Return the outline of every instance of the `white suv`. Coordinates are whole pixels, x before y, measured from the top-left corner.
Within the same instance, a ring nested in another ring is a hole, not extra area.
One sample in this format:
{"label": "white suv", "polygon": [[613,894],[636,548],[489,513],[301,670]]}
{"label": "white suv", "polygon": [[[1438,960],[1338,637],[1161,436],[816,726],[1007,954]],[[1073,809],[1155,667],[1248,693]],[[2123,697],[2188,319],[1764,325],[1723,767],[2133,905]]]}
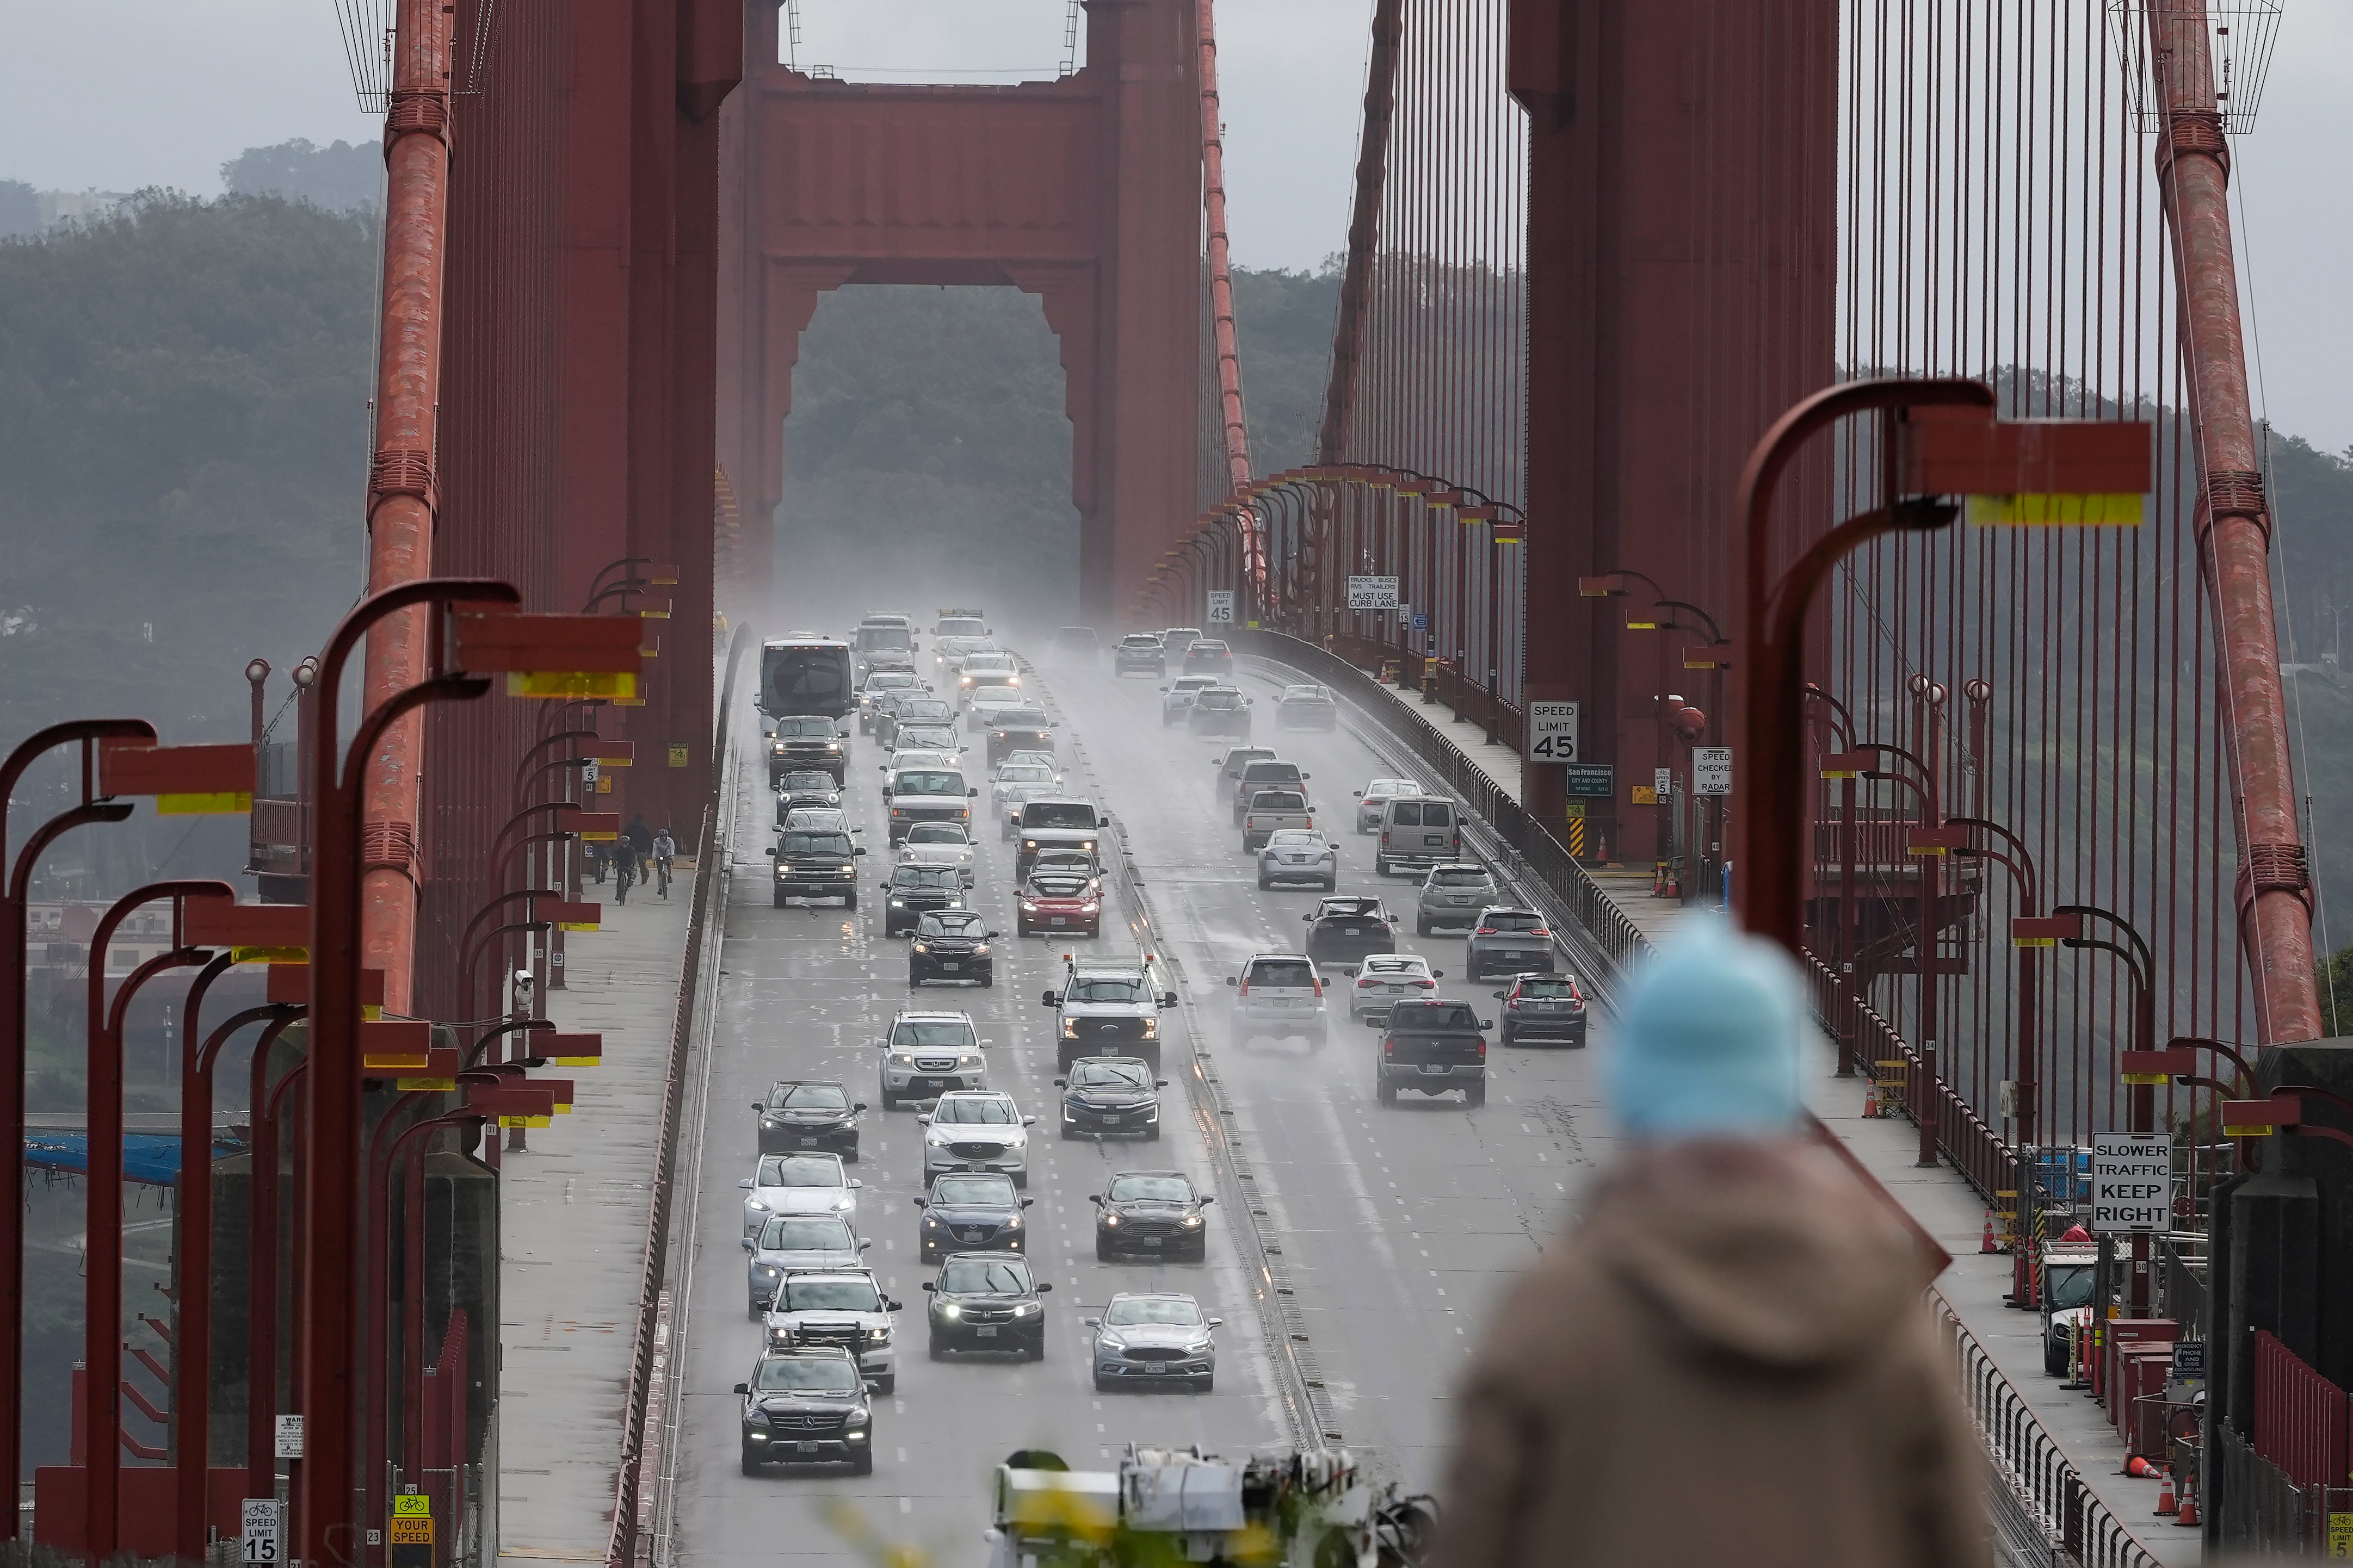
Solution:
{"label": "white suv", "polygon": [[895,1389],[895,1316],[902,1304],[886,1297],[871,1271],[861,1268],[785,1271],[765,1317],[767,1347],[776,1349],[838,1344],[858,1361],[862,1377],[881,1394],[891,1394]]}
{"label": "white suv", "polygon": [[1322,980],[1312,960],[1302,954],[1261,952],[1246,959],[1240,974],[1229,976],[1226,983],[1236,991],[1233,1008],[1235,1038],[1240,1043],[1301,1037],[1311,1050],[1321,1048],[1328,1039],[1328,1016]]}
{"label": "white suv", "polygon": [[884,1111],[896,1109],[902,1100],[933,1099],[948,1091],[987,1089],[987,1071],[976,1033],[968,1013],[940,1011],[905,1011],[895,1016],[888,1037],[877,1043],[884,1053],[880,1076],[880,1100]]}
{"label": "white suv", "polygon": [[1027,1186],[1028,1129],[1037,1118],[1021,1114],[1010,1095],[996,1091],[965,1091],[943,1094],[931,1112],[916,1118],[924,1126],[923,1174],[926,1183],[943,1172],[954,1170],[987,1170],[1009,1174],[1017,1186]]}

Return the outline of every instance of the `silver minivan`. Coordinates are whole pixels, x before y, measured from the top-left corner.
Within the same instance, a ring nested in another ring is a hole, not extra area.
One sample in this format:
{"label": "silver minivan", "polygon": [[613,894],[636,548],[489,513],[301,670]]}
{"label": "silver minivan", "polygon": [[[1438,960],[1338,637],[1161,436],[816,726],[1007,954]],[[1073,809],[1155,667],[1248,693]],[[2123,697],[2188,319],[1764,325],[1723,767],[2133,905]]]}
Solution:
{"label": "silver minivan", "polygon": [[1377,830],[1376,873],[1386,877],[1398,869],[1420,870],[1461,857],[1461,806],[1450,799],[1421,796],[1399,796],[1386,801]]}

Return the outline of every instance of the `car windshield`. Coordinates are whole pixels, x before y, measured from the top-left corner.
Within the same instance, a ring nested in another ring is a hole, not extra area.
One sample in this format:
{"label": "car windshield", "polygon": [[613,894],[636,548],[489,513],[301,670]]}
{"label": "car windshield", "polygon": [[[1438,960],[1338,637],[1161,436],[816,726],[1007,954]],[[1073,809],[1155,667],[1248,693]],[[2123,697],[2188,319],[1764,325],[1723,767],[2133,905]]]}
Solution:
{"label": "car windshield", "polygon": [[913,672],[903,670],[876,671],[868,678],[867,686],[870,690],[913,689],[918,683]]}
{"label": "car windshield", "polygon": [[1092,879],[1094,870],[1085,851],[1071,849],[1048,849],[1039,852],[1032,868],[1037,874],[1072,876]]}
{"label": "car windshield", "polygon": [[776,734],[780,738],[807,738],[829,740],[838,738],[832,721],[821,716],[783,717],[776,721]]}
{"label": "car windshield", "polygon": [[940,636],[977,637],[985,635],[985,629],[981,616],[952,616],[940,618],[934,629]]}
{"label": "car windshield", "polygon": [[1271,750],[1260,748],[1239,748],[1228,752],[1223,767],[1226,777],[1237,779],[1250,763],[1272,758],[1274,754]]}
{"label": "car windshield", "polygon": [[1288,785],[1296,787],[1303,776],[1295,764],[1279,762],[1261,761],[1249,764],[1240,776],[1247,786],[1264,787]]}
{"label": "car windshield", "polygon": [[971,1025],[963,1018],[952,1019],[902,1021],[895,1026],[892,1037],[893,1045],[904,1048],[972,1048],[976,1043],[976,1037]]}
{"label": "car windshield", "polygon": [[835,1215],[772,1218],[759,1236],[759,1248],[767,1251],[803,1252],[851,1252],[856,1249],[846,1223]]}
{"label": "car windshield", "polygon": [[1019,1120],[1011,1102],[998,1098],[967,1098],[944,1097],[937,1103],[934,1115],[934,1124],[1017,1125]]}
{"label": "car windshield", "polygon": [[947,844],[962,846],[968,845],[969,841],[963,827],[954,824],[919,824],[910,829],[905,842],[912,844]]}
{"label": "car windshield", "polygon": [[1248,974],[1248,984],[1258,986],[1281,987],[1308,987],[1314,984],[1315,978],[1313,965],[1305,960],[1272,960],[1259,962],[1251,965]]}
{"label": "car windshield", "polygon": [[792,1392],[849,1394],[859,1391],[860,1373],[844,1354],[821,1356],[763,1358],[752,1384],[756,1392]]}
{"label": "car windshield", "polygon": [[1050,720],[1042,710],[1026,707],[1014,707],[1007,709],[999,714],[997,722],[1000,727],[1044,730],[1050,727]]}
{"label": "car windshield", "polygon": [[1422,974],[1428,972],[1428,961],[1416,955],[1376,955],[1366,960],[1363,966],[1364,973],[1377,974]]}
{"label": "car windshield", "polygon": [[952,707],[944,699],[930,698],[902,698],[897,704],[896,710],[902,721],[946,720],[953,716]]}
{"label": "car windshield", "polygon": [[1150,1072],[1143,1064],[1127,1062],[1098,1062],[1078,1065],[1073,1071],[1069,1082],[1074,1087],[1151,1087]]}
{"label": "car windshield", "polygon": [[2046,1269],[2047,1289],[2051,1306],[2054,1310],[2090,1306],[2094,1293],[2095,1274],[2093,1265],[2081,1265],[2051,1267]]}
{"label": "car windshield", "polygon": [[787,1278],[783,1296],[776,1302],[777,1310],[787,1312],[805,1310],[830,1310],[876,1313],[883,1310],[879,1290],[870,1279],[796,1280]]}
{"label": "car windshield", "polygon": [[1544,929],[1541,917],[1525,911],[1491,911],[1482,920],[1482,928],[1500,931],[1521,932],[1540,931]]}
{"label": "car windshield", "polygon": [[930,1202],[935,1205],[1017,1207],[1017,1194],[1009,1177],[993,1174],[949,1174],[938,1176],[932,1184]]}
{"label": "car windshield", "polygon": [[862,626],[857,631],[858,647],[866,650],[906,650],[912,646],[911,633],[904,626]]}
{"label": "car windshield", "polygon": [[1362,918],[1376,915],[1379,909],[1379,900],[1367,898],[1325,899],[1317,910],[1319,918]]}
{"label": "car windshield", "polygon": [[961,875],[955,868],[915,865],[903,865],[894,868],[891,885],[896,889],[961,889]]}
{"label": "car windshield", "polygon": [[900,795],[962,795],[965,787],[962,776],[955,772],[941,770],[903,770],[896,776],[893,792]]}
{"label": "car windshield", "polygon": [[894,744],[894,750],[909,751],[922,749],[953,751],[956,744],[955,734],[953,725],[944,724],[937,725],[910,723],[902,726]]}
{"label": "car windshield", "polygon": [[979,934],[984,925],[983,917],[976,912],[955,910],[925,915],[921,922],[919,933],[928,935],[964,936]]}
{"label": "car windshield", "polygon": [[761,1162],[757,1181],[758,1186],[795,1188],[839,1187],[846,1184],[840,1164],[836,1157],[810,1155],[769,1156]]}
{"label": "car windshield", "polygon": [[782,834],[779,847],[780,856],[786,858],[848,856],[852,847],[847,834],[801,831]]}
{"label": "car windshield", "polygon": [[1410,781],[1398,779],[1374,779],[1363,793],[1366,798],[1381,798],[1412,794],[1416,788]]}
{"label": "car windshield", "polygon": [[1111,1302],[1103,1320],[1107,1325],[1117,1326],[1149,1324],[1176,1325],[1200,1325],[1204,1320],[1197,1302],[1183,1298],[1123,1298]]}
{"label": "car windshield", "polygon": [[1399,799],[1392,802],[1388,808],[1390,821],[1393,826],[1404,827],[1419,827],[1421,824],[1421,801],[1411,799]]}
{"label": "car windshield", "polygon": [[838,788],[830,774],[818,770],[796,770],[785,773],[779,787],[781,793],[806,792],[833,794]]}
{"label": "car windshield", "polygon": [[1083,1003],[1127,1003],[1138,1000],[1145,990],[1144,979],[1139,976],[1082,976],[1071,982],[1066,994],[1067,1001]]}
{"label": "car windshield", "polygon": [[1549,977],[1525,980],[1520,984],[1519,994],[1522,997],[1543,998],[1571,998],[1575,994],[1572,981],[1567,978]]}
{"label": "car windshield", "polygon": [[1014,1258],[983,1259],[970,1258],[950,1260],[944,1268],[937,1286],[941,1291],[953,1294],[1025,1294],[1030,1290],[1030,1278],[1026,1263]]}
{"label": "car windshield", "polygon": [[1032,802],[1025,809],[1022,826],[1026,828],[1066,829],[1092,829],[1097,826],[1093,807],[1086,802]]}
{"label": "car windshield", "polygon": [[1018,764],[1000,768],[997,780],[1004,784],[1051,784],[1054,776],[1051,768],[1034,764]]}
{"label": "car windshield", "polygon": [[1120,646],[1126,647],[1155,647],[1159,646],[1159,638],[1148,634],[1132,634],[1122,637]]}
{"label": "car windshield", "polygon": [[1240,692],[1227,689],[1208,689],[1200,692],[1196,701],[1197,707],[1211,710],[1236,710],[1244,705]]}
{"label": "car windshield", "polygon": [[1259,791],[1253,795],[1250,805],[1253,810],[1278,812],[1303,810],[1305,804],[1303,797],[1295,792],[1281,791]]}
{"label": "car windshield", "polygon": [[1441,868],[1431,872],[1430,880],[1433,885],[1443,887],[1470,887],[1486,885],[1490,880],[1485,871],[1475,868]]}
{"label": "car windshield", "polygon": [[1077,897],[1090,889],[1089,878],[1065,875],[1051,877],[1033,877],[1029,884],[1030,889],[1035,895],[1050,899],[1069,899]]}
{"label": "car windshield", "polygon": [[1188,1180],[1181,1175],[1131,1175],[1114,1177],[1107,1192],[1107,1198],[1113,1202],[1147,1201],[1170,1202],[1189,1202],[1194,1194]]}
{"label": "car windshield", "polygon": [[793,1086],[771,1102],[781,1109],[801,1110],[845,1110],[850,1103],[845,1090],[837,1084],[800,1084]]}
{"label": "car windshield", "polygon": [[1312,830],[1301,829],[1281,829],[1271,835],[1269,841],[1271,846],[1311,847],[1322,842],[1318,835]]}
{"label": "car windshield", "polygon": [[1222,643],[1196,642],[1187,649],[1187,658],[1203,658],[1217,659],[1229,657],[1229,650]]}
{"label": "car windshield", "polygon": [[1479,1020],[1468,1005],[1451,1003],[1432,1003],[1409,1007],[1401,1004],[1391,1016],[1391,1029],[1397,1032],[1477,1032]]}

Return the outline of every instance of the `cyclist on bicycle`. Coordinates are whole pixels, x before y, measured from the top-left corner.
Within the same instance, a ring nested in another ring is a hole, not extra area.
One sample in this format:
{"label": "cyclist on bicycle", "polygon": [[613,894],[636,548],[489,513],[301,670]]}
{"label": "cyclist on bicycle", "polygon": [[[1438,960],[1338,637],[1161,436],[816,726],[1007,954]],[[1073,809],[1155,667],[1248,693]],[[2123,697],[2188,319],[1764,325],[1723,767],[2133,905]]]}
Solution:
{"label": "cyclist on bicycle", "polygon": [[625,841],[615,846],[620,852],[612,858],[616,886],[616,903],[625,905],[629,889],[638,878],[636,858]]}
{"label": "cyclist on bicycle", "polygon": [[665,826],[657,831],[651,845],[651,858],[659,883],[659,896],[666,900],[670,889],[676,846],[669,827]]}

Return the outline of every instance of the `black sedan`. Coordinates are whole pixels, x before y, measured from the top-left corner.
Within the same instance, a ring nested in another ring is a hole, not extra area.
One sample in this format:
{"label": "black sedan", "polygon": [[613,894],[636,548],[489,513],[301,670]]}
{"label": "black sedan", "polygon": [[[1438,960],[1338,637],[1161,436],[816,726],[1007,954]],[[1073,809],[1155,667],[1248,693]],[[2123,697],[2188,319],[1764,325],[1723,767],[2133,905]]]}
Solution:
{"label": "black sedan", "polygon": [[1097,1259],[1107,1261],[1119,1255],[1138,1253],[1199,1259],[1206,1258],[1206,1208],[1215,1198],[1198,1192],[1187,1175],[1175,1172],[1133,1172],[1115,1175],[1104,1194],[1090,1195],[1099,1211],[1096,1226]]}
{"label": "black sedan", "polygon": [[1586,1045],[1588,1026],[1587,1000],[1573,976],[1527,972],[1515,976],[1510,988],[1493,994],[1503,1004],[1500,1040],[1505,1047],[1525,1042],[1558,1040],[1577,1048]]}
{"label": "black sedan", "polygon": [[1314,911],[1302,917],[1310,926],[1305,952],[1316,963],[1344,969],[1358,965],[1367,957],[1397,952],[1395,921],[1378,897],[1343,896],[1324,898]]}
{"label": "black sedan", "polygon": [[909,983],[912,987],[931,981],[972,981],[985,987],[993,985],[993,955],[990,944],[1000,933],[987,928],[983,915],[965,910],[944,909],[923,914],[918,921],[909,952]]}
{"label": "black sedan", "polygon": [[1055,1079],[1055,1086],[1064,1089],[1060,1124],[1061,1137],[1067,1139],[1138,1136],[1154,1142],[1160,1138],[1160,1109],[1157,1092],[1168,1080],[1154,1078],[1150,1064],[1138,1057],[1082,1057],[1073,1060],[1067,1078]]}
{"label": "black sedan", "polygon": [[934,1263],[949,1252],[969,1248],[1025,1252],[1026,1225],[1022,1212],[1036,1200],[1018,1194],[1011,1177],[1000,1172],[947,1171],[934,1178],[927,1195],[913,1201],[921,1213],[919,1250],[922,1262]]}
{"label": "black sedan", "polygon": [[904,864],[895,867],[886,891],[884,935],[894,936],[914,930],[924,914],[962,906],[962,875],[955,868]]}
{"label": "black sedan", "polygon": [[987,731],[986,750],[987,763],[992,769],[1014,751],[1052,752],[1055,746],[1050,719],[1042,709],[1027,706],[1015,706],[999,709]]}
{"label": "black sedan", "polygon": [[758,1148],[763,1155],[817,1150],[839,1153],[846,1162],[858,1162],[860,1135],[856,1117],[866,1109],[864,1103],[852,1101],[843,1083],[832,1080],[777,1080],[765,1100],[751,1102],[759,1115]]}
{"label": "black sedan", "polygon": [[922,1286],[931,1298],[928,1309],[929,1355],[936,1361],[951,1351],[1010,1352],[1032,1362],[1044,1359],[1045,1315],[1041,1298],[1052,1286],[1034,1280],[1026,1257],[1008,1251],[951,1253],[944,1261],[939,1278]]}
{"label": "black sedan", "polygon": [[830,773],[812,769],[788,771],[776,784],[776,822],[781,826],[791,810],[805,806],[837,807],[840,805],[841,785]]}

